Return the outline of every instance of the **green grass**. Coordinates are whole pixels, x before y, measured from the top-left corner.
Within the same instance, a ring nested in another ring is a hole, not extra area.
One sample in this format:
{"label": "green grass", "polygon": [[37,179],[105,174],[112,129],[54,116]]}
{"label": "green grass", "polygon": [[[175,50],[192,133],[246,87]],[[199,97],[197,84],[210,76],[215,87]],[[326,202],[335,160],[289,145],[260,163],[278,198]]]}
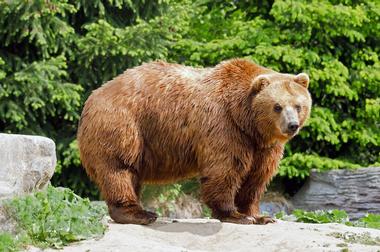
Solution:
{"label": "green grass", "polygon": [[44,191],[38,192],[27,196],[16,198],[6,202],[4,205],[8,216],[16,221],[17,225],[18,235],[12,235],[4,233],[0,235],[0,252],[4,248],[12,248],[4,251],[17,251],[20,246],[30,244],[42,248],[51,247],[56,248],[60,248],[68,243],[85,239],[99,237],[103,235],[106,229],[106,224],[101,221],[106,214],[106,210],[105,206],[91,203],[88,199],[84,199],[73,193],[71,190],[63,188],[55,188],[50,186]]}

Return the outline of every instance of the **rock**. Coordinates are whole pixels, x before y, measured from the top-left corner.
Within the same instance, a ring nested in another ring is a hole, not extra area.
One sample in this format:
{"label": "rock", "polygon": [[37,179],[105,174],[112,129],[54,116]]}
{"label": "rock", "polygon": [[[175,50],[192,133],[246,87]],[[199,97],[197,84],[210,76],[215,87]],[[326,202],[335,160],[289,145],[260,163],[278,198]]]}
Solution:
{"label": "rock", "polygon": [[48,184],[55,170],[56,162],[55,143],[50,139],[45,137],[7,134],[0,134],[0,200],[14,196],[23,194],[42,189]]}
{"label": "rock", "polygon": [[380,213],[380,167],[370,167],[357,169],[333,170],[327,172],[319,173],[312,170],[310,177],[306,183],[294,197],[292,202],[295,208],[299,208],[307,210],[328,209],[342,209],[346,211],[352,219],[357,219],[363,216],[367,213]]}
{"label": "rock", "polygon": [[[72,244],[62,249],[63,252],[89,251],[93,252],[114,251],[226,251],[373,251],[379,251],[379,246],[366,244],[362,242],[351,243],[339,237],[359,237],[364,234],[374,240],[380,236],[380,230],[350,227],[340,224],[311,224],[280,221],[274,224],[260,225],[242,225],[227,223],[222,223],[216,220],[194,219],[163,221],[159,219],[156,223],[146,226],[109,223],[109,228],[103,237],[97,240],[93,239]],[[31,247],[29,251],[41,251]],[[57,250],[48,248],[45,252]]]}
{"label": "rock", "polygon": [[293,209],[293,207],[291,203],[280,193],[276,192],[266,192],[264,196],[260,202],[260,213],[264,215],[268,215],[274,217],[276,213],[283,212],[287,213],[285,214],[290,214]]}
{"label": "rock", "polygon": [[260,213],[263,215],[274,217],[277,213],[282,212],[289,214],[291,213],[290,208],[286,205],[281,204],[277,202],[261,202],[259,207],[260,209]]}
{"label": "rock", "polygon": [[[0,134],[0,200],[6,199],[11,197],[25,194],[36,190],[43,189],[49,182],[54,172],[56,163],[55,143],[50,139],[38,136],[13,135],[9,134]],[[0,201],[0,231],[14,233],[16,225],[13,220],[7,217],[4,207],[2,207]]]}

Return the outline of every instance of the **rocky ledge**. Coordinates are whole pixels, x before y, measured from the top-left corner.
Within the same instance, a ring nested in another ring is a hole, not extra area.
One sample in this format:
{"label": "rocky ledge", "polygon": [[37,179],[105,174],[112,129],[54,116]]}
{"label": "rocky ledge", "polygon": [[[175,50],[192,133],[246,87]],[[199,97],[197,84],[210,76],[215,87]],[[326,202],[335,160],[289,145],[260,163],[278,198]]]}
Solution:
{"label": "rocky ledge", "polygon": [[364,216],[367,213],[371,213],[380,214],[380,167],[369,167],[367,168],[333,170],[319,173],[315,170],[311,172],[310,177],[306,183],[295,196],[292,201],[294,207],[307,210],[330,209],[341,209],[346,211],[352,219],[357,219]]}

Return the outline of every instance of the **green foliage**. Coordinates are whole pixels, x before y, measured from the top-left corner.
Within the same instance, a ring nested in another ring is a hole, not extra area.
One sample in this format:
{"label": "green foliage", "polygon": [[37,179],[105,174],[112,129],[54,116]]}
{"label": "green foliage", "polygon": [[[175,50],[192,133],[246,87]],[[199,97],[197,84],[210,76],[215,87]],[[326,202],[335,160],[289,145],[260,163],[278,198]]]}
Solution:
{"label": "green foliage", "polygon": [[16,243],[13,237],[10,233],[0,233],[0,251],[16,251],[17,249],[16,247]]}
{"label": "green foliage", "polygon": [[[27,236],[34,245],[42,248],[49,247],[59,248],[71,242],[102,236],[106,229],[106,225],[101,221],[107,212],[105,206],[92,204],[88,199],[83,199],[72,192],[71,190],[62,188],[56,188],[49,186],[46,191],[37,192],[31,195],[13,199],[4,204],[7,214],[16,221],[19,231]],[[15,242],[7,239],[6,234],[3,239],[9,243]]]}
{"label": "green foliage", "polygon": [[296,221],[298,222],[311,223],[345,223],[349,221],[348,215],[345,211],[341,210],[320,211],[308,212],[303,210],[297,209],[298,210],[294,210],[292,214],[296,217]]}
{"label": "green foliage", "polygon": [[356,224],[356,226],[360,226],[370,228],[380,229],[380,215],[378,214],[367,214],[366,216],[361,218]]}
{"label": "green foliage", "polygon": [[23,247],[24,247],[28,240],[27,240],[26,236],[15,236],[9,233],[3,232],[5,233],[0,233],[0,251],[5,252],[12,252],[21,251]]}
{"label": "green foliage", "polygon": [[63,120],[72,121],[78,118],[78,109],[80,105],[80,93],[83,89],[78,85],[68,83],[63,80],[67,75],[66,70],[66,59],[62,55],[58,57],[31,63],[20,70],[14,73],[3,81],[0,96],[2,100],[0,107],[0,116],[8,120],[9,126],[4,128],[5,131],[12,130],[13,127],[20,130],[26,129],[30,125],[35,125],[36,129],[29,133],[43,134],[47,123],[55,117],[61,117]]}
{"label": "green foliage", "polygon": [[57,144],[58,160],[58,171],[53,180],[54,185],[62,185],[75,189],[78,193],[96,198],[98,194],[81,169],[75,138],[78,120],[83,103],[92,90],[126,69],[151,60],[160,59],[197,66],[212,66],[227,58],[240,57],[251,59],[260,64],[282,72],[292,73],[307,72],[311,77],[310,89],[314,103],[311,118],[301,133],[287,146],[284,160],[281,164],[279,175],[285,177],[305,178],[313,167],[320,170],[348,168],[380,164],[380,59],[380,2],[371,0],[355,1],[346,0],[300,1],[283,0],[269,1],[214,1],[164,0],[156,1],[118,0],[74,1],[70,0],[34,1],[15,0],[11,1],[0,1],[0,87],[0,132],[39,134],[53,138]]}
{"label": "green foliage", "polygon": [[319,224],[328,223],[339,223],[344,224],[350,226],[362,227],[369,228],[380,229],[380,214],[368,214],[360,219],[355,221],[351,221],[347,213],[343,210],[337,210],[337,209],[325,211],[327,210],[306,211],[299,209],[295,209],[291,215],[287,215],[283,212],[276,213],[276,218],[283,220],[293,221],[307,223],[315,223]]}
{"label": "green foliage", "polygon": [[[83,28],[87,34],[79,39],[77,46],[80,53],[77,58],[78,62],[82,67],[78,69],[79,80],[87,85],[92,84],[91,88],[97,87],[101,83],[113,78],[116,75],[124,71],[126,67],[131,67],[142,63],[148,61],[167,58],[169,48],[173,42],[181,37],[182,27],[187,21],[188,17],[186,10],[182,7],[178,5],[174,5],[167,8],[167,15],[158,16],[147,21],[138,18],[135,25],[119,28],[102,19],[90,24],[84,25]],[[97,69],[98,74],[94,75],[93,69]]]}
{"label": "green foliage", "polygon": [[311,155],[296,153],[292,155],[283,159],[280,166],[279,173],[280,176],[286,176],[290,178],[299,177],[303,179],[309,175],[311,169],[315,169],[318,171],[325,171],[334,169],[351,168],[351,169],[360,167],[359,165],[337,159],[332,159],[324,157],[320,157],[316,155]]}
{"label": "green foliage", "polygon": [[212,210],[206,205],[202,205],[202,214],[204,217],[211,218],[212,216]]}

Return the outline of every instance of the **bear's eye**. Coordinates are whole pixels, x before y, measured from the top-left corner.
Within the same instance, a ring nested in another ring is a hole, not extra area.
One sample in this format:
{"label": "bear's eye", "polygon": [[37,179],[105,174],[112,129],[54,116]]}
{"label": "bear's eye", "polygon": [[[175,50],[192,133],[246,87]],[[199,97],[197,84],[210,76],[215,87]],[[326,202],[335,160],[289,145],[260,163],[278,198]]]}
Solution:
{"label": "bear's eye", "polygon": [[280,113],[282,110],[282,108],[279,104],[275,104],[274,107],[274,111],[278,113]]}
{"label": "bear's eye", "polygon": [[296,105],[295,107],[298,113],[301,112],[301,106],[300,105]]}

